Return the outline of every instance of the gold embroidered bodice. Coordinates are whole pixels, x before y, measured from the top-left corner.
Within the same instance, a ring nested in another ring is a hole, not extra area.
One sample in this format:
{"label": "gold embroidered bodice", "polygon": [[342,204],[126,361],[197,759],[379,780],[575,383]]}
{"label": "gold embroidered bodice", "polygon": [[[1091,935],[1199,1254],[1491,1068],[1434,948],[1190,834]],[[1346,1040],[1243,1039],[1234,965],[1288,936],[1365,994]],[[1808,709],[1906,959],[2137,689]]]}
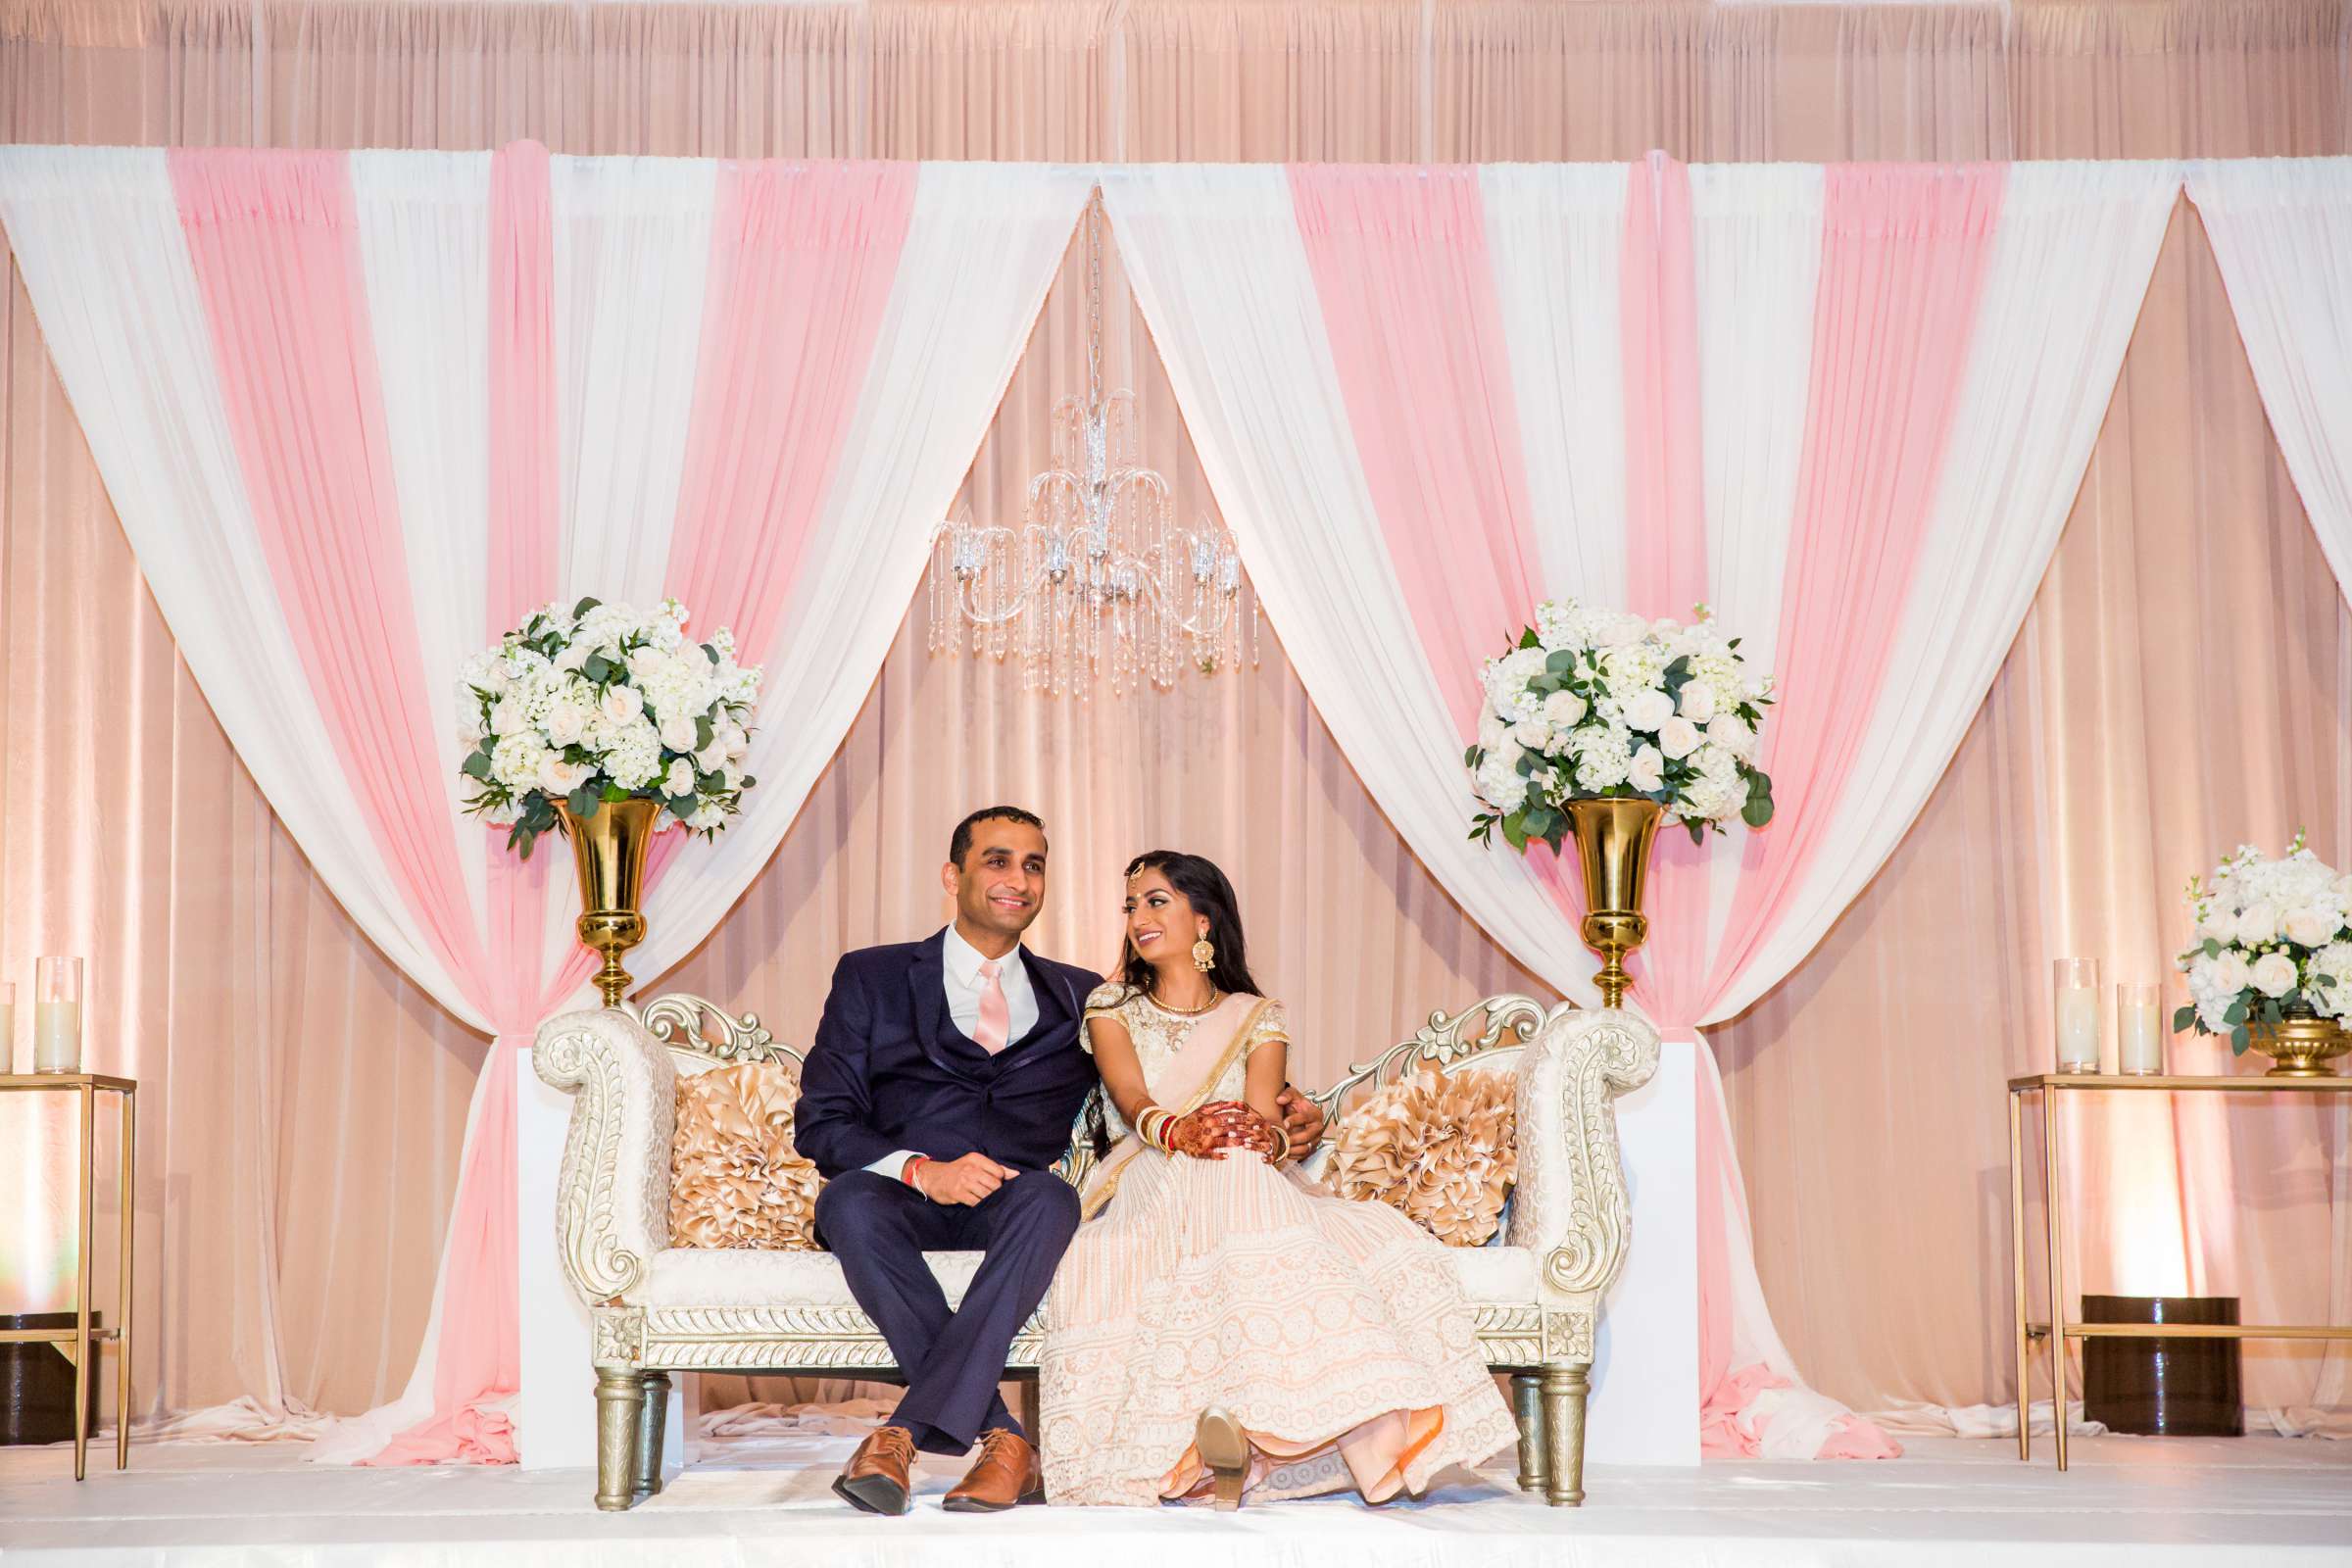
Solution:
{"label": "gold embroidered bodice", "polygon": [[[1085,1009],[1085,1017],[1111,1016],[1124,1025],[1134,1045],[1148,1089],[1156,1097],[1167,1067],[1202,1018],[1175,1012],[1118,982],[1107,982],[1089,995]],[[1249,1046],[1206,1096],[1207,1102],[1245,1099],[1248,1056],[1262,1043],[1288,1039],[1287,1022],[1281,1003],[1271,1001],[1257,1013]],[[1124,1137],[1129,1130],[1105,1095],[1104,1111],[1113,1139]],[[1082,1031],[1081,1039],[1090,1053],[1093,1048],[1091,1037]]]}

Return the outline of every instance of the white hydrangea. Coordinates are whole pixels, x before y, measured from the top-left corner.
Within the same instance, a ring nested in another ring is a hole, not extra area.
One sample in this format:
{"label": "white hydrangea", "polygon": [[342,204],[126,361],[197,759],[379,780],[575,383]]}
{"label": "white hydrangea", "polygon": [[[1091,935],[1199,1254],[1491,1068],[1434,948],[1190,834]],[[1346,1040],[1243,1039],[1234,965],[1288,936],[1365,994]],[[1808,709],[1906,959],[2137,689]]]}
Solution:
{"label": "white hydrangea", "polygon": [[1506,815],[1519,809],[1526,800],[1528,779],[1517,770],[1515,756],[1506,761],[1502,753],[1491,753],[1477,769],[1474,781],[1477,793],[1490,807]]}
{"label": "white hydrangea", "polygon": [[1585,790],[1594,792],[1606,790],[1627,782],[1633,761],[1633,748],[1627,732],[1619,726],[1588,725],[1574,732],[1571,741],[1571,752],[1575,760],[1578,782]]}
{"label": "white hydrangea", "polygon": [[2352,1009],[2352,942],[2331,942],[2315,953],[2306,963],[2306,988],[2318,1011],[2325,1016],[2341,1016]]}
{"label": "white hydrangea", "polygon": [[1540,646],[1547,652],[1567,650],[1581,650],[1584,646],[1580,632],[1579,612],[1573,602],[1546,601],[1538,605],[1536,612],[1536,627]]}
{"label": "white hydrangea", "polygon": [[537,788],[540,765],[550,755],[546,742],[535,730],[524,729],[502,736],[492,752],[491,766],[492,777],[513,791],[523,792]]}
{"label": "white hydrangea", "polygon": [[662,750],[658,734],[651,723],[641,717],[630,723],[618,726],[602,758],[603,771],[621,789],[634,791],[648,787],[662,770]]}
{"label": "white hydrangea", "polygon": [[1534,716],[1541,703],[1528,689],[1529,681],[1544,670],[1547,654],[1539,647],[1531,649],[1516,649],[1505,655],[1488,662],[1484,673],[1484,681],[1489,702],[1506,721],[1515,722]]}
{"label": "white hydrangea", "polygon": [[1663,690],[1656,690],[1667,662],[1658,647],[1643,641],[1615,648],[1602,658],[1603,676],[1610,694],[1630,703],[1639,695],[1664,696]]}

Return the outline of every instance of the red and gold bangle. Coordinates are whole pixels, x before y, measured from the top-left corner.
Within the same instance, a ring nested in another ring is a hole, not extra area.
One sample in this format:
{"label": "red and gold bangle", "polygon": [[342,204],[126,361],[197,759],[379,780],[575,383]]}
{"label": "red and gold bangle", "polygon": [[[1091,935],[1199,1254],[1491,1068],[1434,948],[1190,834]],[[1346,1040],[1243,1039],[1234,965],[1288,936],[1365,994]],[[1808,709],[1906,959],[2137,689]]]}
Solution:
{"label": "red and gold bangle", "polygon": [[1172,1152],[1166,1136],[1168,1124],[1176,1118],[1173,1112],[1156,1105],[1149,1105],[1139,1113],[1136,1129],[1139,1137],[1147,1144],[1165,1152]]}

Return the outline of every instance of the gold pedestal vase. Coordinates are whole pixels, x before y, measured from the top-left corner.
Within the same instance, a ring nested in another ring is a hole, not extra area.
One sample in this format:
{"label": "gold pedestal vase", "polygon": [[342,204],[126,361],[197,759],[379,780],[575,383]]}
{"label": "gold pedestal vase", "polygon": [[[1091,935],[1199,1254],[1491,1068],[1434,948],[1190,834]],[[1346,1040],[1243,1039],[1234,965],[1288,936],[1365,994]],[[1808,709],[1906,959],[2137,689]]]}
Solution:
{"label": "gold pedestal vase", "polygon": [[2332,1061],[2352,1050],[2352,1035],[2348,1035],[2337,1019],[2320,1017],[2310,1006],[2300,1004],[2284,1008],[2281,1020],[2277,1026],[2257,1022],[2249,1026],[2249,1048],[2273,1058],[2274,1064],[2266,1075],[2292,1078],[2335,1076]]}
{"label": "gold pedestal vase", "polygon": [[600,803],[591,816],[577,816],[562,802],[557,808],[572,848],[583,910],[576,927],[580,943],[603,956],[603,964],[594,979],[606,1006],[617,1006],[633,979],[620,963],[620,955],[643,940],[647,926],[640,908],[645,863],[662,803],[636,799]]}
{"label": "gold pedestal vase", "polygon": [[1619,1007],[1631,982],[1623,961],[1647,939],[1647,919],[1642,908],[1646,872],[1662,809],[1655,802],[1640,798],[1572,799],[1564,805],[1579,857],[1588,909],[1581,926],[1582,939],[1604,962],[1595,979],[1607,1007]]}

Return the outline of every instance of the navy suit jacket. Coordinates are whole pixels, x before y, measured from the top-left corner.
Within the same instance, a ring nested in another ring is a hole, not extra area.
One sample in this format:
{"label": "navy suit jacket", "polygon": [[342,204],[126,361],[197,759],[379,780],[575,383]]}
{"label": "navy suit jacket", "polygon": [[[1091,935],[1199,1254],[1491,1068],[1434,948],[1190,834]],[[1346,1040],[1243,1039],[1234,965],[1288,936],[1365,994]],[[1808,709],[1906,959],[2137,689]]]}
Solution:
{"label": "navy suit jacket", "polygon": [[1079,1042],[1085,999],[1101,980],[1089,971],[1020,951],[1039,1005],[1038,1023],[993,1057],[957,1029],[949,1014],[944,986],[944,930],[923,941],[849,952],[838,963],[812,1047],[806,1058],[793,1141],[828,1181],[905,1149],[947,1161],[976,1152],[1017,1170],[1047,1170],[1060,1157],[1088,1094],[1101,1081],[1092,1055]]}

